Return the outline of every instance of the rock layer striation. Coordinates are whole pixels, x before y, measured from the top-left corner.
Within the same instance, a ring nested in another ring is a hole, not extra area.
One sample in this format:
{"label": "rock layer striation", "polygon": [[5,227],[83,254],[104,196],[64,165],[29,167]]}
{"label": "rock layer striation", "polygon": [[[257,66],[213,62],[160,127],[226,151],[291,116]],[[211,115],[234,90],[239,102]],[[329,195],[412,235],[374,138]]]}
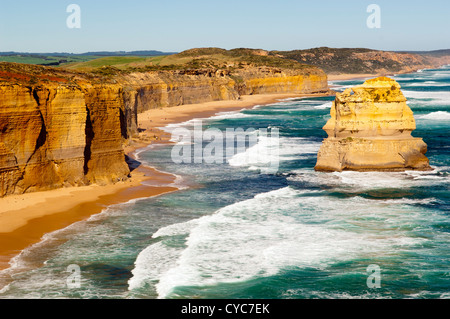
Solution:
{"label": "rock layer striation", "polygon": [[400,90],[400,86],[395,80],[385,77],[380,77],[368,80],[362,85],[347,89],[342,93],[337,93],[330,112],[331,117],[323,128],[328,134],[320,148],[315,169],[319,171],[339,171],[346,170],[369,171],[393,171],[413,169],[418,170],[430,170],[429,162],[426,156],[427,146],[423,140],[412,136],[411,132],[416,128],[413,113],[406,103],[406,99]]}
{"label": "rock layer striation", "polygon": [[29,86],[3,83],[0,88],[0,196],[68,186],[84,185],[92,183],[108,183],[126,179],[129,173],[122,145],[121,114],[125,106],[120,98],[122,90],[119,85],[76,85],[52,83],[40,86]]}

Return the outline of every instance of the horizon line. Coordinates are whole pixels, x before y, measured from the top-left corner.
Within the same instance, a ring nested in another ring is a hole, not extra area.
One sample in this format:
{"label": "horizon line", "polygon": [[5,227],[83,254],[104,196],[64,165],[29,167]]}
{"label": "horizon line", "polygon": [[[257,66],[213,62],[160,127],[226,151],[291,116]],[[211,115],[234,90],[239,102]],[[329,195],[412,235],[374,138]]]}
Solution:
{"label": "horizon line", "polygon": [[428,52],[443,51],[450,50],[450,48],[445,48],[429,50],[390,50],[378,49],[363,47],[334,47],[322,46],[307,48],[300,49],[282,50],[270,50],[261,48],[243,47],[237,47],[232,49],[228,49],[212,46],[206,47],[194,47],[186,49],[179,51],[164,51],[156,49],[144,49],[125,51],[127,50],[110,50],[88,51],[76,53],[77,52],[56,51],[50,52],[52,51],[37,52],[39,51],[0,51],[0,55],[5,53],[28,54],[61,54],[82,55],[94,53],[124,53],[124,54],[136,52],[148,52],[152,51],[164,53],[175,54],[183,52],[189,50],[193,49],[210,48],[215,48],[227,50],[240,49],[245,49],[262,50],[270,52],[275,51],[299,51],[322,48],[339,49],[365,49],[377,51],[394,52]]}

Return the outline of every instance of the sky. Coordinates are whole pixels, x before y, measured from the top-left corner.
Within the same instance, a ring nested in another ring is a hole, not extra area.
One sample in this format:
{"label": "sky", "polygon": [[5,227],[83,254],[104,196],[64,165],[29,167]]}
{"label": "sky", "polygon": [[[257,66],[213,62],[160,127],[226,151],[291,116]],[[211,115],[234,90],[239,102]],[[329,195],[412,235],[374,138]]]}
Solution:
{"label": "sky", "polygon": [[[168,52],[177,52],[196,47],[218,47],[228,49],[244,47],[271,50],[283,50],[304,49],[323,46],[340,48],[347,47],[361,47],[384,50],[433,50],[450,48],[450,0],[415,1],[385,0],[231,0],[224,1],[208,0],[174,0],[170,1],[136,0],[0,0],[0,51],[35,52],[60,52],[81,53],[91,51],[113,51],[158,50]],[[69,28],[66,21],[73,12],[65,12],[70,4],[77,4],[80,9],[79,21],[80,28]],[[373,20],[375,11],[367,12],[369,4],[376,4],[380,10],[379,28],[368,28],[367,19]]]}

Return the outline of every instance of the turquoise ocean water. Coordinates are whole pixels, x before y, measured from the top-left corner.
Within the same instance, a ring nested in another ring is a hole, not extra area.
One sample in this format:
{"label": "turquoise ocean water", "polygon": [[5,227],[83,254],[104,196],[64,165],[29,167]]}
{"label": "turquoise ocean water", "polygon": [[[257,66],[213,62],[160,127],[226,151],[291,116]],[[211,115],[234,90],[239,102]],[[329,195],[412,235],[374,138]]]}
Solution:
{"label": "turquoise ocean water", "polygon": [[[171,158],[172,146],[155,145],[137,152],[139,160],[176,175],[180,191],[156,197],[136,200],[106,208],[102,213],[58,231],[45,235],[41,242],[27,249],[14,259],[10,268],[0,273],[0,280],[4,285],[0,292],[0,298],[450,298],[450,191],[449,187],[450,159],[450,66],[442,68],[395,76],[414,113],[417,127],[412,136],[423,137],[428,146],[427,154],[434,171],[422,172],[356,172],[326,173],[313,171],[317,152],[326,133],[320,128],[328,121],[332,97],[326,97],[284,100],[274,104],[235,112],[220,113],[210,119],[202,119],[203,128],[216,128],[224,131],[228,128],[279,129],[280,162],[278,172],[267,172],[267,159],[254,150],[273,147],[270,137],[260,137],[257,143],[242,153],[227,158],[223,163],[175,164]],[[379,267],[379,288],[370,288],[367,284],[370,264]],[[80,269],[78,286],[70,286],[68,267],[75,264]],[[359,80],[332,83],[339,90],[363,83]],[[184,127],[191,130],[194,122],[190,121],[167,128]]]}

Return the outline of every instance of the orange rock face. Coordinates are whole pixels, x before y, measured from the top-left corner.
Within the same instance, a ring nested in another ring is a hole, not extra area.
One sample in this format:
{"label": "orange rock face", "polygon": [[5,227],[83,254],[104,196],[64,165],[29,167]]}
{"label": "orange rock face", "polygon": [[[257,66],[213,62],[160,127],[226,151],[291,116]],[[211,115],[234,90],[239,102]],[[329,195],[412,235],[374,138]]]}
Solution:
{"label": "orange rock face", "polygon": [[409,169],[430,170],[429,162],[426,156],[427,146],[421,138],[412,137],[411,132],[416,128],[412,110],[406,105],[406,99],[400,89],[400,85],[394,80],[383,76],[375,79],[367,80],[363,85],[348,89],[337,95],[330,112],[331,118],[323,128],[328,133],[328,138],[324,140],[319,152],[315,169],[321,171],[359,170],[363,171],[404,170]]}
{"label": "orange rock face", "polygon": [[126,178],[129,172],[121,145],[122,141],[120,115],[123,105],[120,86],[88,86],[84,87],[51,83],[44,86],[30,87],[18,84],[0,85],[0,196],[55,188],[72,185],[83,185],[95,182],[107,183]]}
{"label": "orange rock face", "polygon": [[181,105],[223,100],[237,100],[241,95],[283,93],[316,93],[328,91],[327,75],[321,69],[313,68],[307,73],[301,70],[280,69],[271,67],[249,67],[242,70],[238,70],[232,74],[222,73],[218,71],[204,70],[153,72],[144,73],[140,72],[131,73],[117,79],[119,83],[123,85],[124,89],[125,102],[127,110],[134,110],[138,113],[154,108],[176,106]]}

